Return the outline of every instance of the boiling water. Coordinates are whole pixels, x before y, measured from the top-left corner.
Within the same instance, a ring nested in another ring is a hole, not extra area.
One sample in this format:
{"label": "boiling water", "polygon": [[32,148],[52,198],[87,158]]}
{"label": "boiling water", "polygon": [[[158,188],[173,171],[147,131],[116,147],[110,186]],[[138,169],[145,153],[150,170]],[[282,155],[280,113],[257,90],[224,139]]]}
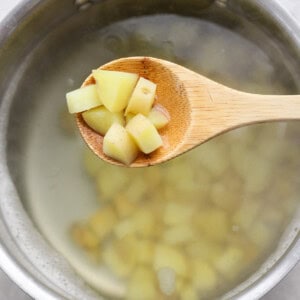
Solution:
{"label": "boiling water", "polygon": [[[31,76],[33,90],[24,92],[31,97],[32,110],[24,117],[28,124],[24,131],[24,142],[22,146],[22,173],[25,205],[37,226],[50,243],[67,258],[81,276],[91,285],[108,295],[123,296],[126,289],[124,282],[90,259],[83,249],[75,245],[70,236],[70,227],[76,222],[88,219],[104,203],[96,189],[95,180],[88,176],[83,161],[85,148],[66,112],[65,93],[78,87],[92,69],[117,57],[143,55],[165,58],[191,68],[213,79],[242,90],[261,93],[294,93],[296,89],[292,75],[289,71],[289,62],[281,60],[280,51],[266,37],[264,50],[237,33],[208,21],[172,15],[157,15],[127,19],[96,30],[92,29],[76,34],[63,49],[52,51],[58,47],[54,42],[61,33],[56,31],[33,53],[31,65],[41,65],[39,72],[30,73],[30,65],[24,75]],[[228,133],[168,164],[156,168],[163,174],[175,175],[173,184],[163,180],[160,186],[173,186],[185,180],[191,169],[199,180],[199,185],[206,185],[206,190],[199,191],[197,186],[193,191],[194,198],[188,201],[200,201],[203,209],[217,209],[227,214],[231,228],[222,238],[227,244],[235,233],[237,238],[247,234],[257,241],[257,255],[234,280],[227,279],[225,274],[221,275],[223,283],[218,285],[218,292],[227,291],[251,273],[258,266],[274,247],[299,202],[300,183],[299,144],[300,128],[298,123],[279,123],[252,126]],[[246,231],[240,230],[245,224],[248,215],[252,224]],[[268,56],[268,47],[279,56]],[[163,201],[170,201],[169,197],[177,197],[173,192]],[[266,228],[266,236],[259,233]],[[106,165],[99,168],[113,168]],[[259,213],[263,210],[267,217]],[[44,60],[45,53],[50,55]],[[264,239],[264,244],[258,245]]]}

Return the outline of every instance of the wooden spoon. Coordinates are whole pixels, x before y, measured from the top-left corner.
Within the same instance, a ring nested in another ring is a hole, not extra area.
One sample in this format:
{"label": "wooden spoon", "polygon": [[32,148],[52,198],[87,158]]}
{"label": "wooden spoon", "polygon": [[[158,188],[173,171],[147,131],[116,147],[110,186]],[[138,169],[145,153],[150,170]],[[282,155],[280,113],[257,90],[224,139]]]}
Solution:
{"label": "wooden spoon", "polygon": [[[148,57],[131,57],[115,60],[100,67],[100,69],[132,72],[157,83],[157,102],[162,104],[170,113],[171,121],[160,133],[165,144],[150,155],[140,155],[129,167],[142,167],[159,164],[175,157],[197,146],[226,131],[249,124],[271,121],[288,120],[295,120],[300,119],[300,95],[263,95],[246,93],[224,86],[177,64],[160,59]],[[103,160],[116,165],[124,165],[104,155],[102,149],[103,137],[91,129],[84,121],[81,114],[77,114],[77,124],[84,139],[93,152]],[[83,86],[96,83],[91,74],[84,82]]]}

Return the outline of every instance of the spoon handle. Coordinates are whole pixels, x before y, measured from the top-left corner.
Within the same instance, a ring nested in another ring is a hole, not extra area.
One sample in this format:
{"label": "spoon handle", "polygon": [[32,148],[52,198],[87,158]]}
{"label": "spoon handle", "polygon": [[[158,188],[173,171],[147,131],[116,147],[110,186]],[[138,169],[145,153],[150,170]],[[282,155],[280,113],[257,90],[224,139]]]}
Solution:
{"label": "spoon handle", "polygon": [[[190,129],[187,133],[184,149],[188,149],[198,145],[207,140],[226,131],[246,125],[256,123],[271,121],[300,120],[300,95],[267,95],[253,94],[237,91],[219,84],[213,83],[207,88],[207,82],[199,91],[195,93],[195,88],[193,91],[194,101],[191,101],[191,107],[192,115]],[[210,100],[204,101],[203,97]],[[212,116],[209,120],[207,116]]]}
{"label": "spoon handle", "polygon": [[225,113],[230,117],[230,121],[232,124],[241,125],[269,121],[300,120],[300,95],[265,95],[251,94],[239,92],[235,92],[231,97],[231,100],[226,103],[220,101],[219,104],[225,109]]}

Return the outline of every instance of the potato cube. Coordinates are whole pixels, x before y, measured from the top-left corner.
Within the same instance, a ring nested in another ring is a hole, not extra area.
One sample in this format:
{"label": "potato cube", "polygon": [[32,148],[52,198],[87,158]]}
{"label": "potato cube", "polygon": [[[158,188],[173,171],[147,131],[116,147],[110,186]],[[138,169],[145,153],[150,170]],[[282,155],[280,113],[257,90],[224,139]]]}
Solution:
{"label": "potato cube", "polygon": [[177,275],[186,276],[188,275],[188,270],[187,259],[186,257],[177,247],[171,246],[164,244],[158,244],[155,248],[154,259],[154,266],[155,270],[159,270],[159,269],[168,267],[175,271]]}
{"label": "potato cube", "polygon": [[187,284],[183,285],[180,291],[180,299],[183,300],[198,300],[200,299],[197,291],[195,287],[191,284]]}
{"label": "potato cube", "polygon": [[216,287],[217,283],[217,275],[215,271],[209,264],[204,261],[203,261],[196,259],[197,260],[193,260],[192,264],[191,264],[193,268],[192,279],[194,285],[199,291],[206,292],[213,290]]}
{"label": "potato cube", "polygon": [[138,154],[138,149],[134,141],[130,135],[126,130],[126,129],[119,124],[114,123],[110,128],[104,137],[103,144],[103,152],[108,156],[127,165],[131,164],[136,158]]}
{"label": "potato cube", "polygon": [[156,84],[144,78],[140,77],[138,82],[129,100],[128,105],[126,109],[125,114],[126,115],[129,113],[138,114],[142,114],[146,116],[148,115],[153,104],[155,98],[156,88]]}
{"label": "potato cube", "polygon": [[121,193],[115,197],[113,203],[118,215],[120,218],[127,217],[133,213],[136,210],[137,206],[134,201],[133,201]]}
{"label": "potato cube", "polygon": [[91,217],[88,221],[88,225],[91,229],[97,236],[99,240],[103,240],[113,229],[117,221],[117,217],[116,214],[111,206],[107,206],[103,208],[102,208]]}
{"label": "potato cube", "polygon": [[95,233],[91,231],[92,230],[85,225],[81,224],[74,224],[71,228],[71,235],[73,239],[76,243],[82,247],[87,249],[91,249],[95,248],[99,246],[99,240]]}
{"label": "potato cube", "polygon": [[197,213],[195,220],[195,224],[201,233],[205,235],[209,239],[220,242],[225,240],[227,236],[230,231],[230,225],[229,218],[226,212],[216,209],[206,209],[208,210],[203,210]]}
{"label": "potato cube", "polygon": [[156,274],[158,280],[160,292],[161,291],[164,295],[169,296],[170,296],[175,292],[176,288],[177,278],[176,274],[174,270],[168,267],[164,267],[166,268],[162,268],[157,271]]}
{"label": "potato cube", "polygon": [[194,213],[194,208],[195,207],[186,205],[186,203],[175,202],[169,201],[166,206],[163,216],[163,218],[164,222],[168,225],[173,225],[181,223],[189,222]]}
{"label": "potato cube", "polygon": [[115,71],[99,70],[93,70],[93,76],[96,81],[96,86],[98,94],[103,104],[106,108],[112,112],[120,112],[125,109],[128,103],[130,97],[138,80],[138,75],[136,74],[124,72]]}
{"label": "potato cube", "polygon": [[77,113],[82,112],[95,107],[102,105],[102,102],[99,97],[96,90],[96,86],[94,85],[90,85],[79,89],[77,89],[66,94],[67,103],[68,109],[70,113]]}
{"label": "potato cube", "polygon": [[156,129],[160,129],[164,127],[168,124],[170,120],[170,116],[168,112],[162,105],[157,104],[153,106],[153,107],[150,111],[147,117],[153,124],[156,128]]}
{"label": "potato cube", "polygon": [[124,121],[123,113],[119,112],[115,113],[111,112],[108,110],[103,106],[92,109],[91,109],[82,113],[82,117],[89,127],[90,127],[94,130],[104,136],[113,123],[117,123],[121,125],[125,125],[125,119]]}
{"label": "potato cube", "polygon": [[163,240],[169,244],[175,244],[173,245],[179,244],[183,244],[191,241],[196,239],[197,235],[194,229],[191,225],[192,224],[179,224],[166,229],[163,234]]}
{"label": "potato cube", "polygon": [[117,276],[122,277],[128,277],[135,267],[136,263],[137,254],[135,250],[138,241],[135,236],[129,235],[121,239],[112,241],[103,249],[102,256],[104,262]]}
{"label": "potato cube", "polygon": [[153,271],[148,267],[142,266],[138,266],[134,271],[131,276],[129,280],[127,292],[126,299],[131,300],[151,300],[158,299],[158,292],[155,275]]}
{"label": "potato cube", "polygon": [[132,113],[128,113],[125,117],[126,124],[136,115]]}
{"label": "potato cube", "polygon": [[84,150],[83,159],[84,168],[88,175],[92,177],[96,177],[100,169],[103,167],[104,163],[104,162],[97,157],[90,149],[86,147]]}
{"label": "potato cube", "polygon": [[191,242],[186,245],[186,252],[189,257],[193,258],[212,262],[223,253],[223,249],[222,244],[205,239],[204,240],[202,236],[198,241]]}
{"label": "potato cube", "polygon": [[151,240],[145,239],[140,239],[137,246],[137,259],[139,263],[145,264],[149,264],[149,265],[153,263],[154,252],[155,246],[155,242]]}
{"label": "potato cube", "polygon": [[243,266],[244,255],[242,250],[240,248],[233,246],[229,246],[223,253],[222,255],[215,260],[215,267],[219,273],[223,275],[226,278],[230,280],[235,279],[238,275],[240,271]]}
{"label": "potato cube", "polygon": [[139,148],[143,153],[148,154],[152,152],[158,148],[163,144],[162,140],[157,130],[154,126],[146,117],[141,114],[138,114],[130,120],[126,126],[126,130],[128,131],[135,141]]}
{"label": "potato cube", "polygon": [[157,219],[151,210],[146,210],[142,208],[136,212],[134,214],[132,217],[134,221],[136,227],[136,231],[140,236],[145,237],[155,237],[158,235],[159,227],[159,222],[158,224]]}

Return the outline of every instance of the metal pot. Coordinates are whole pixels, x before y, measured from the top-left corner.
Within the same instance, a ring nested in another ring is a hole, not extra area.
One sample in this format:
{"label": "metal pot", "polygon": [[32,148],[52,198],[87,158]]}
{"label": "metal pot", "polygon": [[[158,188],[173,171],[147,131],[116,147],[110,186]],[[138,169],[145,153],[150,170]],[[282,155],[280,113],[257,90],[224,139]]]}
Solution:
{"label": "metal pot", "polygon": [[[39,104],[30,102],[31,90],[39,88],[40,83],[49,79],[44,77],[39,78],[39,72],[67,56],[67,51],[71,51],[69,45],[73,37],[92,31],[106,24],[131,16],[145,15],[157,12],[177,12],[180,1],[146,1],[142,2],[131,0],[122,1],[116,0],[67,1],[51,0],[24,0],[2,24],[0,31],[0,109],[0,211],[1,215],[0,224],[0,266],[19,286],[36,299],[102,299],[94,290],[85,284],[61,254],[54,250],[36,228],[32,221],[23,201],[23,192],[27,188],[19,164],[25,164],[21,149],[26,143],[26,135],[29,129],[26,121],[30,115],[30,110]],[[299,29],[295,23],[275,1],[254,0],[250,1],[228,0],[214,0],[193,1],[185,1],[186,10],[181,7],[180,13],[197,17],[210,16],[211,20],[222,23],[223,21],[217,18],[218,14],[233,14],[241,16],[259,27],[268,35],[273,35],[274,39],[290,59],[289,68],[294,77],[295,82],[300,82],[300,40]],[[287,227],[279,246],[257,272],[223,297],[223,299],[258,299],[279,282],[296,264],[300,258],[299,213]],[[87,72],[95,63],[95,57],[85,65],[81,63],[80,67]],[[96,14],[102,10],[111,14],[101,14],[101,18],[95,23],[87,21],[95,18]],[[225,26],[234,27],[234,20],[228,21]],[[57,51],[56,62],[50,55]],[[39,55],[38,64],[32,60]],[[76,79],[78,83],[83,79],[78,75]],[[216,12],[215,16],[209,13]],[[62,30],[56,30],[61,26]]]}

